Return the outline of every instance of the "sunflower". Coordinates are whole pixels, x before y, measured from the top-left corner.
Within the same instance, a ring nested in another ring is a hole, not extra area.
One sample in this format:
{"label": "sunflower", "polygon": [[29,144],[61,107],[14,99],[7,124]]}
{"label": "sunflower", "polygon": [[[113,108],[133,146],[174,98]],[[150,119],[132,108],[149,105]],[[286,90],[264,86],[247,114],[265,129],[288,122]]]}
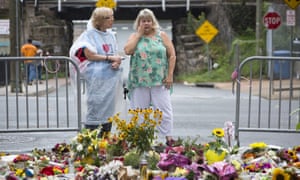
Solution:
{"label": "sunflower", "polygon": [[213,135],[220,138],[224,137],[224,130],[221,128],[215,128],[212,133],[213,133]]}
{"label": "sunflower", "polygon": [[263,142],[255,142],[257,143],[253,143],[249,145],[252,149],[264,149],[268,146]]}
{"label": "sunflower", "polygon": [[290,180],[290,175],[283,170],[284,169],[278,168],[274,168],[272,172],[272,180]]}
{"label": "sunflower", "polygon": [[296,151],[289,149],[288,152],[288,154],[291,159],[291,160],[295,161],[299,160],[298,159]]}

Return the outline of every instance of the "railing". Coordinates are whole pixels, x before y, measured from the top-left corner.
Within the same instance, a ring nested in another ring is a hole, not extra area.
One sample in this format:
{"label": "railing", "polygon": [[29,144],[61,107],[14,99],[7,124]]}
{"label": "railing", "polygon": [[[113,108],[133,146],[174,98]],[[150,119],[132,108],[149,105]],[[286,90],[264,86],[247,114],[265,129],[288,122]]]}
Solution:
{"label": "railing", "polygon": [[[293,67],[295,63],[300,63],[300,57],[273,57],[255,56],[245,59],[240,65],[238,71],[236,98],[235,134],[236,141],[239,145],[240,133],[243,132],[270,133],[282,132],[285,133],[300,133],[300,130],[296,130],[297,123],[300,123],[300,80],[296,78],[293,68],[287,68],[289,67]],[[273,90],[277,88],[277,92]]]}
{"label": "railing", "polygon": [[[80,76],[76,77],[74,87],[70,85],[69,70],[69,65],[77,72],[79,72],[78,66],[72,60],[67,57],[58,57],[32,57],[28,58],[22,57],[0,57],[0,66],[4,75],[3,80],[4,83],[0,87],[0,97],[1,101],[0,106],[0,133],[21,132],[25,132],[76,131],[80,131],[82,126],[81,103],[81,97]],[[31,85],[26,81],[28,77],[27,69],[27,65],[23,63],[25,60],[32,60],[37,63],[41,61],[44,63],[43,74],[43,78],[40,85],[39,81],[36,81]]]}
{"label": "railing", "polygon": [[[241,2],[236,0],[153,0],[149,1],[141,0],[116,0],[117,4],[117,8],[128,8],[141,7],[146,8],[144,7],[151,8],[160,7],[164,10],[167,8],[173,8],[186,7],[187,11],[192,7],[194,8],[197,7],[204,7],[212,5],[217,3],[228,4],[241,4]],[[27,0],[28,3],[35,4],[50,6],[54,7],[55,6],[63,7],[64,6],[68,6],[89,7],[94,7],[96,2],[95,0]],[[256,0],[249,0],[244,4],[249,5],[256,5]]]}

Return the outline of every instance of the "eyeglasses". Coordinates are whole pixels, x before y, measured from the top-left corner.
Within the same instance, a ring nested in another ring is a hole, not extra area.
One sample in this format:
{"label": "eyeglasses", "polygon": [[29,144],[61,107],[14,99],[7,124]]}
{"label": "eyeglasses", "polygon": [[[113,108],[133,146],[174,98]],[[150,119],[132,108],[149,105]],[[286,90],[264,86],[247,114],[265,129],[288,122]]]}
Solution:
{"label": "eyeglasses", "polygon": [[114,15],[110,15],[112,16],[107,16],[103,18],[105,19],[114,19]]}

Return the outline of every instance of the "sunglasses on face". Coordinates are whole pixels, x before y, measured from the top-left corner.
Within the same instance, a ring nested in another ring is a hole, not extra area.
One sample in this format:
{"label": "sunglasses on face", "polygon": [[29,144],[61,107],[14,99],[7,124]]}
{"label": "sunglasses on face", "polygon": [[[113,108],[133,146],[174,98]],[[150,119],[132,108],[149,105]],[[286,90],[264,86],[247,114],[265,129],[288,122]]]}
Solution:
{"label": "sunglasses on face", "polygon": [[114,15],[110,15],[112,16],[105,16],[104,19],[114,19]]}

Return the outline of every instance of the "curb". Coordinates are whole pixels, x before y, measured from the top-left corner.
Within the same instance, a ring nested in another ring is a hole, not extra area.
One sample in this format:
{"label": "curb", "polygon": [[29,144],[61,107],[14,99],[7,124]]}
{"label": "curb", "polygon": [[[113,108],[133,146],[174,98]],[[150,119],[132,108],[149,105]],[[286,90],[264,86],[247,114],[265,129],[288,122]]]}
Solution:
{"label": "curb", "polygon": [[215,84],[213,83],[189,83],[185,81],[186,82],[181,83],[188,86],[202,87],[205,88],[215,88]]}
{"label": "curb", "polygon": [[196,83],[195,86],[197,87],[210,88],[215,88],[215,85],[214,84],[202,83]]}

